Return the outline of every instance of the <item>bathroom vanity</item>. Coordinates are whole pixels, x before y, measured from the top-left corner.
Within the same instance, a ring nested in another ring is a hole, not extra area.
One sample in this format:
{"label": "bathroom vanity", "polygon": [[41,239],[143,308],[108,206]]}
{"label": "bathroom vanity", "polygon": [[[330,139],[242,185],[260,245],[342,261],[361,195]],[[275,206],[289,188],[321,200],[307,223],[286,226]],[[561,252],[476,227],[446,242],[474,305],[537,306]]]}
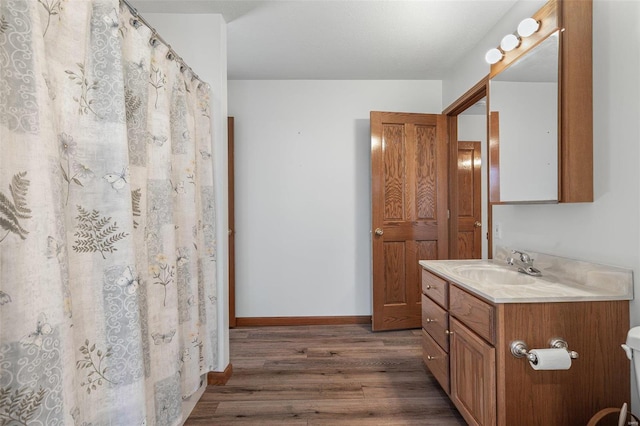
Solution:
{"label": "bathroom vanity", "polygon": [[[422,268],[422,317],[423,357],[426,365],[470,425],[585,425],[594,413],[605,407],[619,407],[630,400],[630,364],[619,344],[624,343],[629,325],[629,301],[632,297],[632,275],[630,270],[535,254],[536,264],[542,271],[542,277],[532,277],[507,266],[504,260],[459,260],[419,261]],[[578,356],[567,370],[534,370],[526,358],[519,358],[512,354],[511,343],[520,340],[525,342],[529,349],[549,348],[552,338],[562,338]]]}

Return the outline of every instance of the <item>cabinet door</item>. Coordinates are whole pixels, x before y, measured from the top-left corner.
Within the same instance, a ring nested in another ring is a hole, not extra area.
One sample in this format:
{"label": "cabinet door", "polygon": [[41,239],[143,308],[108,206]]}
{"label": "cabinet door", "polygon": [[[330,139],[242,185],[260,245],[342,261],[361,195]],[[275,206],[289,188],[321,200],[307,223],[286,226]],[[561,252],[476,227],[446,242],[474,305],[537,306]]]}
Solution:
{"label": "cabinet door", "polygon": [[496,425],[496,384],[495,349],[481,338],[454,318],[450,318],[450,325],[452,333],[450,337],[450,376],[451,396],[452,400],[469,425]]}

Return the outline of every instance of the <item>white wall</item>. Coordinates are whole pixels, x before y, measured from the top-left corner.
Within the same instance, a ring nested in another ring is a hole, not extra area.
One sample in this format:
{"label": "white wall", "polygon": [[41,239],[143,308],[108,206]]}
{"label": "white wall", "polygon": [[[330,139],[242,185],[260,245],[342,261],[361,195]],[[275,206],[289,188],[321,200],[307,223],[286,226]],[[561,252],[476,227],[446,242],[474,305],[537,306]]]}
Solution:
{"label": "white wall", "polygon": [[236,251],[236,313],[238,317],[371,315],[370,182],[370,145],[369,112],[373,110],[434,113],[441,113],[441,83],[437,81],[292,81],[229,81],[229,114],[235,117]]}
{"label": "white wall", "polygon": [[226,121],[227,113],[227,59],[226,24],[220,14],[173,14],[145,13],[144,17],[173,48],[198,75],[211,86],[214,173],[217,219],[217,260],[218,272],[217,277],[218,311],[218,362],[217,371],[223,371],[229,363],[228,300],[228,245],[227,232],[228,228],[227,129]]}
{"label": "white wall", "polygon": [[[640,176],[638,170],[640,155],[640,28],[636,23],[640,17],[640,2],[595,0],[593,5],[594,129],[594,180],[595,202],[585,204],[494,206],[494,223],[501,223],[503,239],[495,242],[531,250],[590,261],[623,266],[634,270],[636,294],[640,294],[640,241],[639,224]],[[476,62],[464,61],[465,71],[443,84],[444,99],[456,99],[464,90],[461,80],[469,86],[488,73],[488,66],[480,61],[482,51],[469,56],[478,58]],[[631,301],[631,325],[640,325],[640,300]],[[632,392],[633,412],[640,412],[638,395],[634,387]],[[494,31],[499,34],[511,32],[517,22],[515,22]],[[482,40],[477,49],[485,49],[492,46],[491,40]],[[501,36],[496,34],[492,45],[498,45]],[[618,352],[619,347],[601,349]]]}

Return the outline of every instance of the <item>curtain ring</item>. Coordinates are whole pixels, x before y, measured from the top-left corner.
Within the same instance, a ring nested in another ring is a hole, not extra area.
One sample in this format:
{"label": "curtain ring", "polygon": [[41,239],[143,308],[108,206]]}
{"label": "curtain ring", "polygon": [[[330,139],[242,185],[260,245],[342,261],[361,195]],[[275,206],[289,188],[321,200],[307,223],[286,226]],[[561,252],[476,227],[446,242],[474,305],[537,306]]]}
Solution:
{"label": "curtain ring", "polygon": [[185,64],[183,63],[181,63],[180,68],[180,72],[183,73],[184,73],[184,70],[185,72],[187,68]]}
{"label": "curtain ring", "polygon": [[149,40],[150,45],[155,48],[156,47],[157,47],[160,42],[157,32],[155,29],[151,28],[152,33]]}
{"label": "curtain ring", "polygon": [[169,60],[174,60],[175,56],[174,57],[174,52],[171,50],[169,50],[166,55],[166,58]]}
{"label": "curtain ring", "polygon": [[130,18],[130,23],[135,29],[139,28],[142,24],[138,19],[134,18]]}

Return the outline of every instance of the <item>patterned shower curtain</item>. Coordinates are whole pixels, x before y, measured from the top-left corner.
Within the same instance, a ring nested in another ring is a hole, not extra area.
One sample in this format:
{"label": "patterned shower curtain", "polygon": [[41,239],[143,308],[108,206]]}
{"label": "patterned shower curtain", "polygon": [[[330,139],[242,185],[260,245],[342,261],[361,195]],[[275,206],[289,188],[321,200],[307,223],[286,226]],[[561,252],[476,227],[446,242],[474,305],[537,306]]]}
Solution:
{"label": "patterned shower curtain", "polygon": [[183,423],[182,401],[199,389],[202,375],[214,369],[217,354],[215,221],[209,91],[152,32],[116,0],[0,0],[0,425],[173,425]]}

